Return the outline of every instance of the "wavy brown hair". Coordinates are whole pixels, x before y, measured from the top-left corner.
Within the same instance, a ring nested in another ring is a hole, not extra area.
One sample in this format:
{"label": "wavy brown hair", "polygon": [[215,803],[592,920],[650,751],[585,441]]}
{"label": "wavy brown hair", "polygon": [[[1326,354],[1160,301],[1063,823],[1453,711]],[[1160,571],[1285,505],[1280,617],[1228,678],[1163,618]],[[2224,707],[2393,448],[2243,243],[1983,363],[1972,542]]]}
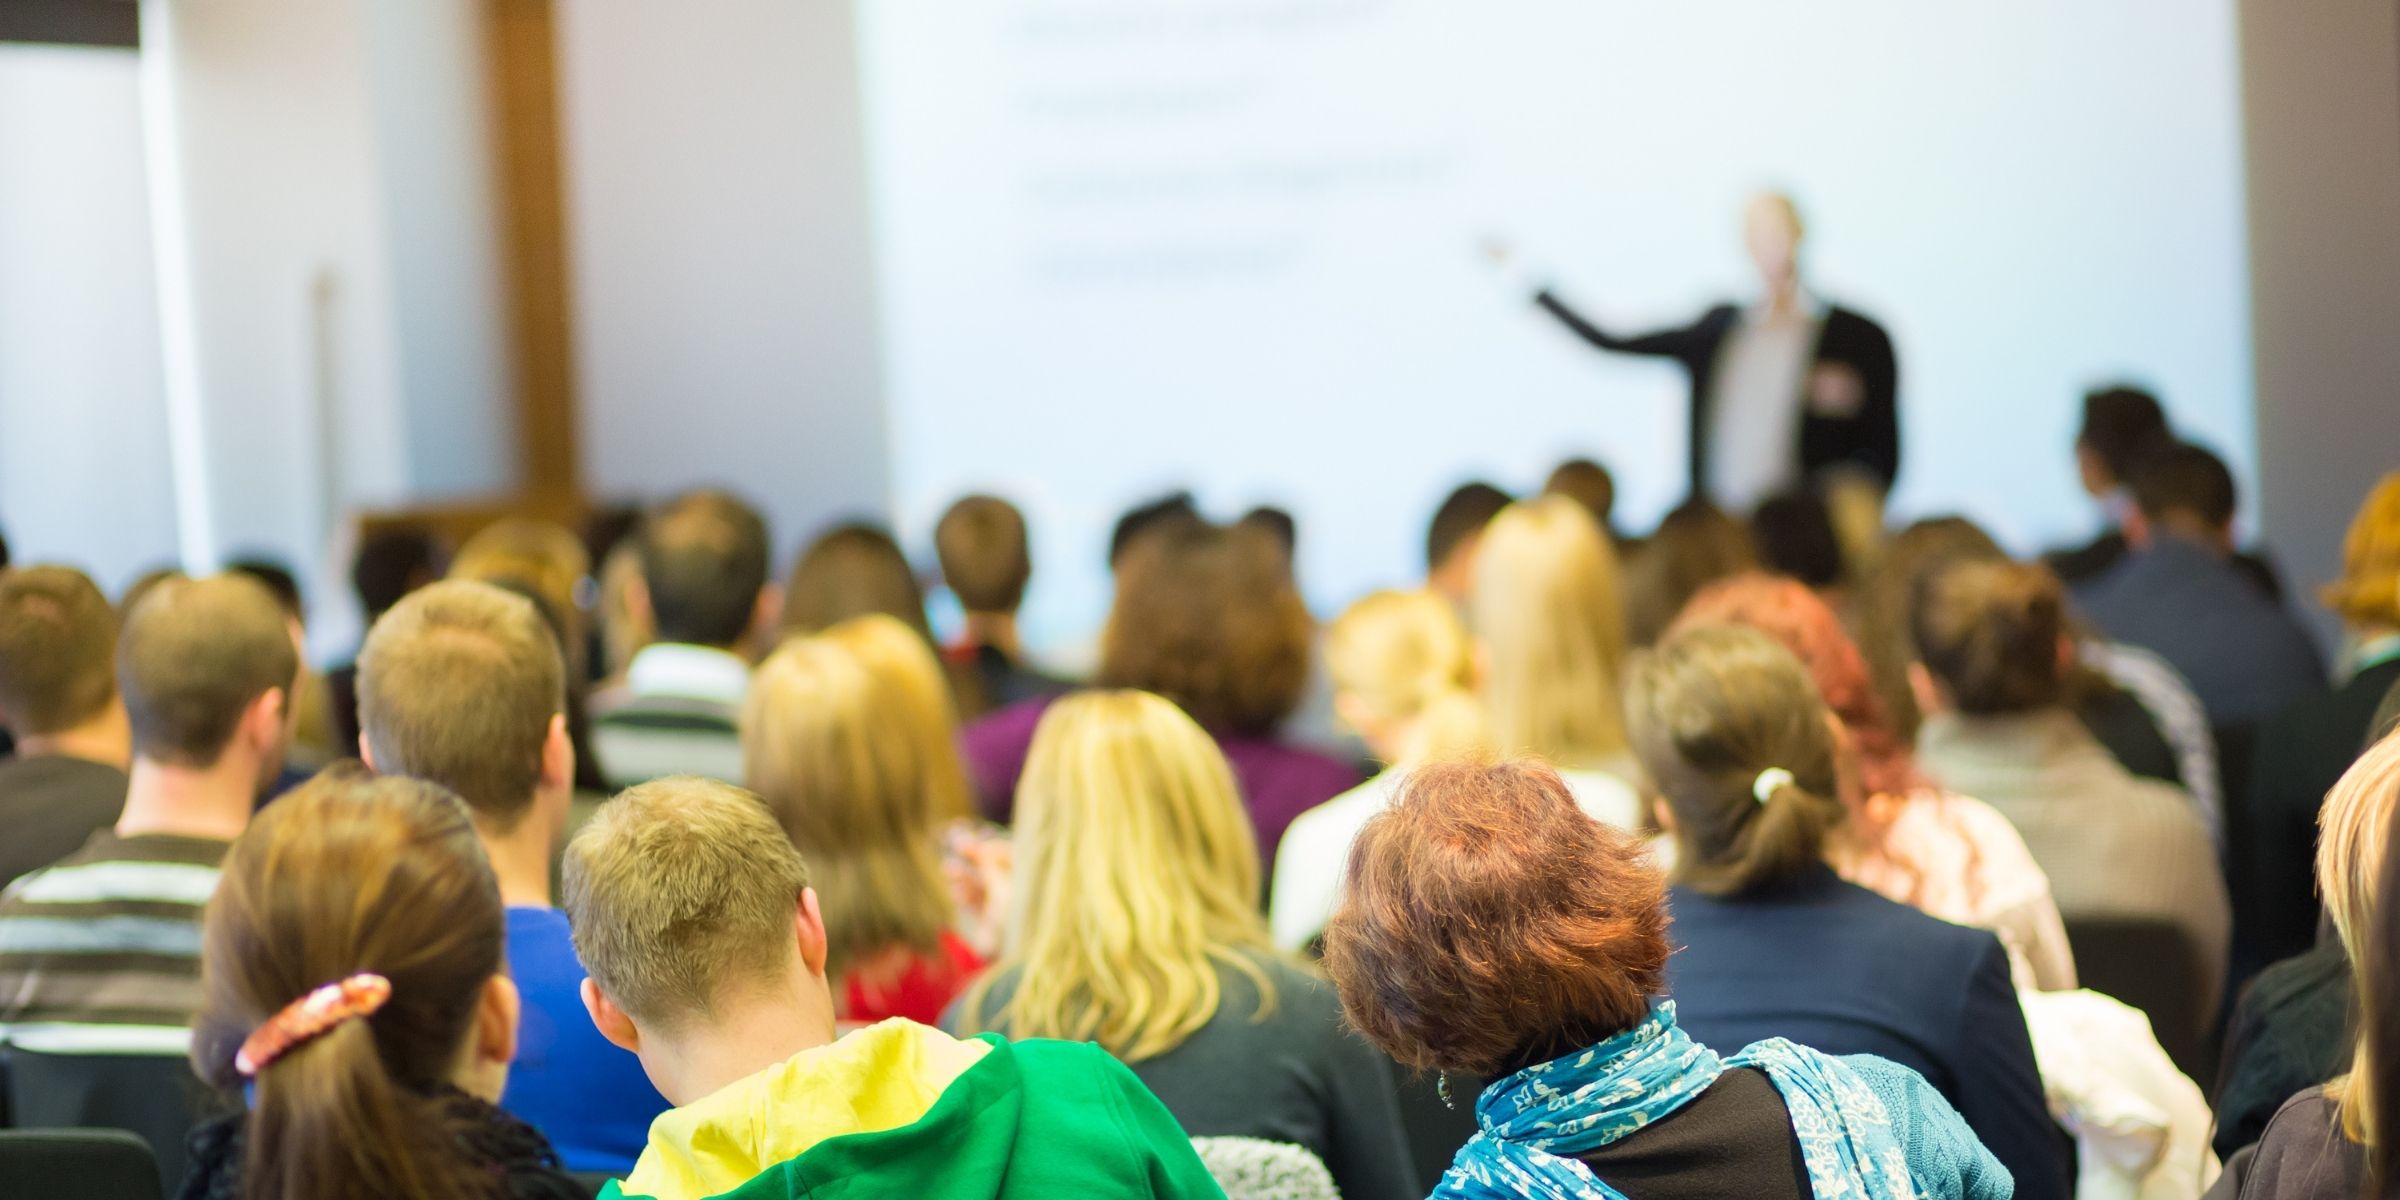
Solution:
{"label": "wavy brown hair", "polygon": [[1313,622],[1298,591],[1282,547],[1272,535],[1252,525],[1220,526],[1194,518],[1171,519],[1137,537],[1118,567],[1115,600],[1104,632],[1098,686],[1149,691],[1170,699],[1211,732],[1261,736],[1273,733],[1297,706],[1307,679]]}

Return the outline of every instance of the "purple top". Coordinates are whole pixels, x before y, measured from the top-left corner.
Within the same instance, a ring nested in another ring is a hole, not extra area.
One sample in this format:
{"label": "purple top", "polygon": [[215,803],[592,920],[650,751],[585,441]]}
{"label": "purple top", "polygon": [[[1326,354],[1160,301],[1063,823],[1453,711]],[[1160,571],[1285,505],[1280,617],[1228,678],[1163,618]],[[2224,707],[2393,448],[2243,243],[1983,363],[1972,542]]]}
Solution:
{"label": "purple top", "polygon": [[[1275,739],[1211,731],[1230,767],[1254,825],[1266,878],[1271,878],[1275,853],[1286,828],[1297,815],[1357,785],[1362,777],[1356,767],[1329,756]],[[1053,698],[1041,697],[1004,707],[966,725],[960,735],[960,749],[984,816],[1004,824],[1012,819],[1017,786],[1035,730]]]}

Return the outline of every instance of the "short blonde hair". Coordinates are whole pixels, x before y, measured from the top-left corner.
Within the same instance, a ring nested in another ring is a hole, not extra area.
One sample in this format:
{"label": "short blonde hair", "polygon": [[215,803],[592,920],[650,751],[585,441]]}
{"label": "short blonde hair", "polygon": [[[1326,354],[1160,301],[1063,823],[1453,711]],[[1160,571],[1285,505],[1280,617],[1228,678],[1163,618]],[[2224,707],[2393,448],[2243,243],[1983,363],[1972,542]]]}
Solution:
{"label": "short blonde hair", "polygon": [[[2373,944],[2378,929],[2377,891],[2382,880],[2395,808],[2400,808],[2400,732],[2382,737],[2357,760],[2328,793],[2320,814],[2320,834],[2316,865],[2317,884],[2327,912],[2358,979],[2364,981],[2376,956],[2391,951]],[[2364,1141],[2380,1098],[2371,1095],[2372,1065],[2364,1035],[2358,1040],[2352,1075],[2330,1088],[2339,1105],[2345,1129],[2354,1140]],[[2372,1013],[2400,998],[2362,995],[2360,1013]]]}
{"label": "short blonde hair", "polygon": [[[1259,904],[1261,870],[1255,835],[1225,759],[1208,734],[1172,703],[1154,694],[1099,690],[1062,699],[1052,706],[1036,731],[1020,787],[1013,949],[993,975],[1014,974],[1015,991],[989,1022],[1010,1035],[1097,1042],[1123,1061],[1137,1063],[1170,1052],[1213,1019],[1222,1001],[1220,966],[1246,975],[1259,990],[1262,1018],[1275,1000],[1262,964],[1273,952]],[[991,975],[964,1000],[967,1026],[984,1026]]]}
{"label": "short blonde hair", "polygon": [[825,904],[831,973],[838,975],[856,959],[899,945],[931,954],[955,917],[939,857],[924,757],[896,688],[883,685],[857,652],[828,635],[790,639],[759,665],[739,719],[746,777],[796,847],[812,861]]}
{"label": "short blonde hair", "polygon": [[395,604],[370,628],[357,662],[357,718],[380,772],[431,780],[457,793],[480,818],[503,834],[515,828],[529,809],[540,780],[550,727],[565,710],[565,667],[554,634],[529,599],[485,583],[451,579],[419,589]]}
{"label": "short blonde hair", "polygon": [[926,807],[925,820],[935,826],[972,817],[973,804],[957,745],[959,717],[948,678],[929,644],[903,621],[884,613],[870,613],[840,622],[824,632],[826,637],[850,651],[868,669],[875,685],[886,694],[877,707],[895,717],[914,748],[914,762],[923,775],[918,791]]}
{"label": "short blonde hair", "polygon": [[717,781],[682,775],[639,785],[606,802],[566,848],[562,898],[578,956],[600,990],[637,1021],[672,1029],[713,1016],[721,999],[744,984],[768,980],[787,970],[795,950],[794,923],[800,897],[809,885],[808,867],[755,794]]}
{"label": "short blonde hair", "polygon": [[1407,762],[1460,755],[1481,747],[1485,739],[1481,710],[1471,694],[1474,676],[1471,643],[1451,603],[1430,591],[1378,591],[1354,603],[1327,628],[1324,651],[1328,672],[1337,693],[1350,697],[1381,722],[1415,722],[1418,727],[1400,756]]}
{"label": "short blonde hair", "polygon": [[1584,508],[1565,496],[1546,496],[1509,506],[1486,529],[1479,551],[1469,606],[1469,623],[1486,656],[1483,696],[1498,750],[1539,755],[1564,768],[1591,767],[1626,751],[1619,681],[1626,652],[1626,629],[1617,554]]}

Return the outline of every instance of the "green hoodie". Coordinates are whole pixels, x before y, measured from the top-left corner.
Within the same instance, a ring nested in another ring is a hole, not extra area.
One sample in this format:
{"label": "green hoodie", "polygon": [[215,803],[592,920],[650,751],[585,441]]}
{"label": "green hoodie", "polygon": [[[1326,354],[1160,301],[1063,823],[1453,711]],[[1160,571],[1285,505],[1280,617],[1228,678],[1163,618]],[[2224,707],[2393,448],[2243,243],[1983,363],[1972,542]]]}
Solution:
{"label": "green hoodie", "polygon": [[1056,1197],[1219,1199],[1222,1193],[1170,1113],[1128,1069],[1094,1045],[1043,1040],[1007,1041],[992,1034],[963,1042],[921,1025],[893,1019],[755,1074],[661,1117],[653,1125],[650,1145],[624,1184],[610,1183],[601,1198],[654,1197],[658,1200],[832,1200],[903,1197],[907,1200],[1051,1200]]}

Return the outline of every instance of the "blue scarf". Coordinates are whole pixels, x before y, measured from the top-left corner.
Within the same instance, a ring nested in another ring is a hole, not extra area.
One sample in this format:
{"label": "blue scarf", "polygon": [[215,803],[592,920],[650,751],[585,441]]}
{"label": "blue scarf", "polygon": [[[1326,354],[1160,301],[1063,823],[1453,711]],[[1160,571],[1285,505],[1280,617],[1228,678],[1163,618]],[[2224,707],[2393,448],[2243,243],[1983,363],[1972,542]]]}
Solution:
{"label": "blue scarf", "polygon": [[1755,1067],[1767,1075],[1786,1104],[1815,1195],[1873,1200],[1911,1200],[1919,1194],[1908,1168],[1908,1157],[1881,1099],[1863,1078],[1839,1061],[1780,1039],[1758,1043],[1726,1061],[1680,1030],[1671,1001],[1659,1003],[1638,1026],[1586,1050],[1519,1071],[1487,1087],[1475,1104],[1479,1133],[1461,1149],[1432,1200],[1624,1200],[1575,1157],[1613,1143],[1679,1110],[1733,1067]]}

